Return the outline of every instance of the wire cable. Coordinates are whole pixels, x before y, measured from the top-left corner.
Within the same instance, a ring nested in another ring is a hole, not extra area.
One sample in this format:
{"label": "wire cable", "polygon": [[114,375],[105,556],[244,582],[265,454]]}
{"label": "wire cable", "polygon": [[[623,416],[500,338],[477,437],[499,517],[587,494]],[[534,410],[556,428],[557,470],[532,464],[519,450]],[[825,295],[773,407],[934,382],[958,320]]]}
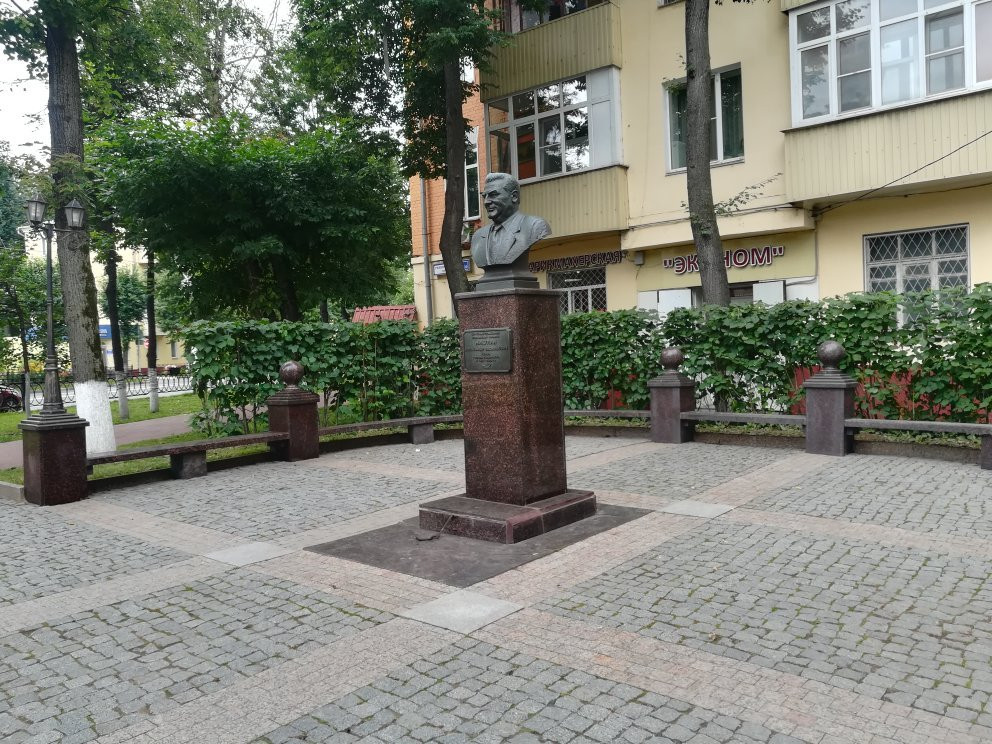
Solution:
{"label": "wire cable", "polygon": [[852,199],[833,205],[821,210],[814,211],[814,218],[818,218],[823,215],[833,210],[850,204],[867,197],[879,191],[897,183],[929,167],[938,163],[988,136],[992,135],[991,129],[932,161],[921,166],[912,171],[881,186],[872,189],[863,193]]}

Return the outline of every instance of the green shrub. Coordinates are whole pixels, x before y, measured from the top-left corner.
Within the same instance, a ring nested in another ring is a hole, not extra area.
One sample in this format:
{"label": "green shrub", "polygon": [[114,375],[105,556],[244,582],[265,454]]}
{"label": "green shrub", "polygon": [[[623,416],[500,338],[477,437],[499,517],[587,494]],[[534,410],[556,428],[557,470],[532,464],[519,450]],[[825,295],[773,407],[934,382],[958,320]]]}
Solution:
{"label": "green shrub", "polygon": [[[992,285],[982,284],[969,293],[955,290],[899,296],[889,293],[853,294],[820,302],[792,301],[770,306],[760,304],[675,310],[662,321],[653,314],[630,310],[565,315],[561,320],[564,406],[569,409],[595,409],[611,401],[636,410],[648,408],[648,380],[660,372],[659,356],[664,346],[680,346],[686,355],[681,371],[697,380],[699,397],[710,396],[728,409],[743,411],[786,411],[803,404],[802,382],[818,364],[815,353],[820,342],[835,338],[848,350],[841,369],[857,378],[856,406],[859,416],[985,421],[992,401]],[[267,397],[281,387],[277,369],[287,359],[299,359],[307,370],[302,385],[324,396],[324,422],[337,421],[339,416],[369,421],[406,416],[452,414],[461,411],[460,349],[457,322],[443,319],[421,333],[408,321],[386,321],[372,324],[256,322],[195,323],[185,334],[195,388],[205,403],[198,426],[211,433],[249,431],[265,424],[259,411]]]}

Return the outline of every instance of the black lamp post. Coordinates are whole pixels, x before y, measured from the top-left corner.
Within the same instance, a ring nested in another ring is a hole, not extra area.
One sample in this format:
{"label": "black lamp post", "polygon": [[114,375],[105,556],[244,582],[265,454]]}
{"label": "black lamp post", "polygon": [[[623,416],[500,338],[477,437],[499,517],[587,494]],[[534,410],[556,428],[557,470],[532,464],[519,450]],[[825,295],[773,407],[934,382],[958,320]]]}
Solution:
{"label": "black lamp post", "polygon": [[[54,222],[44,220],[47,204],[39,194],[27,201],[28,219],[34,231],[42,236],[45,242],[47,295],[46,300],[47,322],[47,336],[44,390],[44,399],[41,416],[65,415],[61,393],[58,365],[54,342],[52,241],[56,231]],[[78,229],[83,225],[84,209],[78,200],[74,199],[63,208],[69,229]]]}

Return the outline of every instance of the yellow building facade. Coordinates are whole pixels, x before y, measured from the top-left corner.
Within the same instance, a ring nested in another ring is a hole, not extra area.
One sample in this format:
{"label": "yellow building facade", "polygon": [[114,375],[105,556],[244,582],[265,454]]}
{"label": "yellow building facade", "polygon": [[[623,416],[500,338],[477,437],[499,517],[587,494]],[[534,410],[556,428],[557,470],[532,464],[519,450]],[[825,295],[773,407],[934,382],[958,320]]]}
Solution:
{"label": "yellow building facade", "polygon": [[[184,367],[187,363],[182,340],[158,333],[155,340],[157,355],[157,368],[162,371],[169,367]],[[125,365],[128,370],[148,370],[147,358],[148,348],[147,321],[141,321],[141,339],[124,350]],[[119,251],[120,259],[119,270],[136,271],[144,277],[147,267],[143,252],[126,248]],[[108,372],[114,370],[114,364],[109,321],[103,314],[101,309],[99,320],[100,341],[105,365]],[[30,258],[43,261],[45,257],[43,242],[33,235],[26,240],[25,247]],[[104,265],[91,256],[91,265],[98,291],[103,292],[106,285],[106,277]],[[55,247],[53,243],[53,260],[55,256]]]}
{"label": "yellow building facade", "polygon": [[[719,221],[734,302],[816,299],[864,290],[908,291],[992,282],[992,156],[992,0],[835,0],[814,3],[785,0],[777,3],[726,3],[712,6],[710,36],[714,91],[712,177],[715,201],[723,204]],[[665,310],[700,303],[699,276],[688,217],[684,160],[684,5],[656,0],[615,0],[609,3],[570,3],[576,10],[518,32],[512,45],[497,50],[492,73],[483,76],[482,171],[507,170],[520,179],[522,210],[547,218],[555,234],[531,249],[531,263],[543,286],[563,289],[562,311],[634,308]],[[435,278],[434,294],[446,295],[443,278]],[[418,310],[425,294],[423,282],[417,288]]]}

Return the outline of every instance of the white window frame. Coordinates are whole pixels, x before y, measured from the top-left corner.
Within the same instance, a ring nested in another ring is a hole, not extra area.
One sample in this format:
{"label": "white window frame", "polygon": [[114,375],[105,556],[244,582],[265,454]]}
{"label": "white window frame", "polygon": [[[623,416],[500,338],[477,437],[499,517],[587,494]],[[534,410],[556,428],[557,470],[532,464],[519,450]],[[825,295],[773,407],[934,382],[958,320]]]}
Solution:
{"label": "white window frame", "polygon": [[929,263],[930,283],[930,290],[939,290],[939,278],[937,266],[938,261],[942,259],[946,260],[960,258],[961,254],[948,254],[942,257],[933,255],[926,259],[921,258],[905,259],[898,258],[890,260],[869,262],[869,240],[874,238],[893,237],[917,233],[935,233],[941,230],[963,229],[965,234],[963,257],[966,263],[966,270],[965,289],[971,288],[970,229],[967,223],[867,234],[863,236],[863,249],[864,283],[865,291],[873,291],[870,284],[870,268],[875,265],[895,263],[896,268],[896,293],[904,293],[905,267],[911,264]]}
{"label": "white window frame", "polygon": [[[617,99],[619,82],[616,68],[601,68],[592,71],[546,82],[529,89],[509,93],[487,101],[485,107],[487,173],[496,170],[493,160],[495,153],[491,138],[494,131],[505,130],[509,135],[510,172],[523,184],[575,175],[599,168],[618,164],[620,155]],[[570,170],[564,168],[561,172],[541,174],[540,167],[539,120],[558,113],[562,120],[562,157],[564,165],[564,113],[579,108],[587,108],[589,135],[589,163],[586,167]],[[519,117],[513,117],[512,97],[526,93],[533,93],[546,87],[571,81],[579,78],[586,78],[586,99],[581,102],[559,107],[550,111]],[[539,173],[533,177],[521,178],[518,171],[518,161],[516,127],[532,124],[534,128],[536,166]],[[508,118],[506,122],[495,125],[491,124],[491,103],[505,100],[508,104]]]}
{"label": "white window frame", "polygon": [[481,197],[475,200],[474,211],[470,208],[470,203],[468,187],[468,182],[469,172],[474,170],[476,174],[476,180],[480,195],[483,185],[479,178],[480,174],[479,149],[478,144],[480,131],[480,127],[473,127],[470,131],[466,145],[466,150],[472,146],[472,140],[474,136],[474,147],[476,155],[475,164],[469,164],[466,157],[464,169],[464,205],[465,203],[464,221],[473,221],[481,218]]}
{"label": "white window frame", "polygon": [[[926,8],[924,0],[917,0],[917,9],[912,13],[880,21],[879,0],[870,0],[870,17],[868,25],[838,33],[836,29],[836,14],[834,7],[844,0],[831,0],[799,7],[789,12],[790,85],[793,127],[810,126],[830,121],[858,117],[878,111],[900,108],[926,101],[955,97],[977,90],[992,89],[992,80],[977,81],[977,73],[975,8],[990,0],[954,0]],[[926,19],[957,9],[962,9],[964,44],[964,79],[962,87],[933,94],[928,93],[926,37]],[[917,24],[916,77],[919,86],[915,97],[882,105],[881,57],[880,38],[882,28],[914,19]],[[854,36],[869,32],[871,63],[871,102],[869,106],[841,113],[839,109],[837,41]],[[801,55],[803,51],[826,45],[828,50],[828,113],[803,119]],[[798,44],[798,19],[800,15],[823,8],[830,8],[830,34],[802,44]]]}
{"label": "white window frame", "polygon": [[[591,284],[582,284],[571,287],[564,286],[555,288],[562,292],[560,299],[560,309],[563,315],[578,312],[587,312],[597,310],[593,306],[593,290],[603,290],[604,300],[606,296],[606,267],[596,268],[548,272],[547,283],[550,289],[556,282],[554,277],[559,276],[563,277],[582,272],[602,271],[603,281]],[[578,294],[582,294],[586,297],[587,308],[577,308],[575,300]]]}
{"label": "white window frame", "polygon": [[[724,165],[744,162],[745,155],[724,158],[723,149],[723,116],[721,102],[721,84],[723,73],[737,71],[741,73],[741,83],[743,88],[743,76],[741,64],[718,68],[712,71],[714,94],[714,107],[716,114],[716,139],[717,157],[709,162],[715,165]],[[666,147],[667,175],[686,173],[686,166],[674,166],[673,137],[671,122],[674,90],[686,85],[686,78],[669,82],[664,85],[664,96],[665,103],[664,120]],[[743,105],[744,97],[742,93],[741,100],[741,117],[743,123]]]}

